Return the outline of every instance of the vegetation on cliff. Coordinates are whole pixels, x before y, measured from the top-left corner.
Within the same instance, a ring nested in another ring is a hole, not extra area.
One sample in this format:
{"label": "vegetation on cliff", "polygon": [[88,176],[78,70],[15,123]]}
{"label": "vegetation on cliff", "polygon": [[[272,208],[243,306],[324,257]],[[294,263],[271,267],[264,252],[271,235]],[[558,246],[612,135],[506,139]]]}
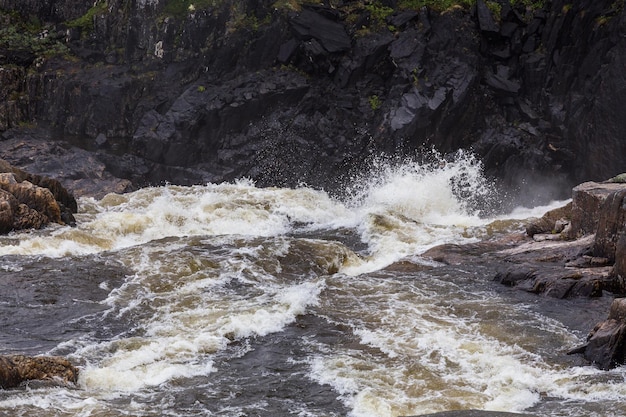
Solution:
{"label": "vegetation on cliff", "polygon": [[105,0],[100,0],[100,2],[95,2],[94,4],[85,14],[78,18],[69,21],[65,23],[66,26],[72,28],[77,28],[85,32],[89,32],[93,31],[94,27],[94,19],[96,16],[107,12],[107,4]]}
{"label": "vegetation on cliff", "polygon": [[[35,16],[31,16],[27,19],[23,18],[16,13],[0,10],[0,64],[16,64],[20,65],[32,63],[38,57],[44,58],[61,54],[67,54],[69,50],[66,45],[55,36],[52,26],[46,24],[42,22]],[[3,58],[7,61],[2,63]]]}

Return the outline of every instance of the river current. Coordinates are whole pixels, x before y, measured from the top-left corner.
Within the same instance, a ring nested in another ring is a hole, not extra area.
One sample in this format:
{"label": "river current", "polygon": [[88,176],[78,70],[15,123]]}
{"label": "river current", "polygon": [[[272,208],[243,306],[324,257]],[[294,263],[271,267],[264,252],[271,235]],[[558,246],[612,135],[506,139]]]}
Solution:
{"label": "river current", "polygon": [[0,416],[215,416],[390,417],[462,409],[524,411],[542,416],[626,416],[626,368],[602,372],[564,353],[583,342],[593,323],[607,314],[610,299],[555,301],[505,288],[492,282],[493,272],[488,264],[449,267],[419,256],[438,244],[474,242],[493,234],[521,230],[525,218],[540,215],[550,207],[523,209],[498,217],[481,211],[480,202],[493,198],[490,184],[481,175],[480,164],[463,154],[457,160],[423,165],[412,163],[376,167],[366,181],[356,179],[340,199],[311,188],[259,188],[249,181],[188,187],[174,186],[148,187],[129,194],[80,199],[76,227],[50,227],[43,230],[17,233],[1,238],[0,353],[64,355],[81,368],[77,386],[31,382],[20,388],[0,391]]}

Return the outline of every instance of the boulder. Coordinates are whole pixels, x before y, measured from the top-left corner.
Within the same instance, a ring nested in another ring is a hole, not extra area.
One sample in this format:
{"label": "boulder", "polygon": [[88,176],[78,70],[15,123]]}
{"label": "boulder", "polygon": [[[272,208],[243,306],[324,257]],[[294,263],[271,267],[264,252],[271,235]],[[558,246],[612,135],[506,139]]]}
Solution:
{"label": "boulder", "polygon": [[625,363],[626,333],[626,298],[619,298],[614,300],[611,306],[607,320],[597,324],[588,337],[586,345],[573,349],[568,353],[583,353],[585,358],[601,369],[607,370]]}
{"label": "boulder", "polygon": [[58,357],[32,357],[21,355],[11,355],[9,356],[0,356],[0,387],[5,389],[19,386],[23,382],[33,380],[57,380],[66,383],[76,383],[79,370],[66,359]]}
{"label": "boulder", "polygon": [[598,227],[598,223],[600,216],[600,212],[605,201],[613,193],[626,189],[626,185],[618,183],[608,183],[586,182],[573,188],[572,193],[571,224],[571,229],[568,235],[572,238],[595,233]]}
{"label": "boulder", "polygon": [[606,267],[580,268],[557,266],[545,266],[538,263],[533,264],[515,264],[504,270],[498,271],[493,280],[502,284],[515,287],[532,293],[541,294],[559,299],[579,297],[601,297],[604,291],[614,292],[623,292],[623,288],[610,276],[610,268]]}
{"label": "boulder", "polygon": [[14,196],[8,192],[0,189],[0,233],[7,233],[13,229],[14,218],[19,204]]}
{"label": "boulder", "polygon": [[547,233],[551,234],[556,233],[560,234],[567,230],[566,229],[565,225],[570,223],[572,203],[568,203],[567,205],[547,212],[540,218],[529,223],[526,227],[526,232],[529,237],[532,237],[537,234],[543,234]]}
{"label": "boulder", "polygon": [[61,218],[61,209],[57,201],[49,189],[37,186],[26,180],[18,183],[0,183],[0,187],[4,190],[12,194],[18,201],[20,205],[24,205],[28,208],[46,217],[48,223],[51,222],[65,224]]}
{"label": "boulder", "polygon": [[[12,230],[18,230],[32,228],[38,229],[52,222],[63,225],[76,223],[72,214],[77,210],[76,201],[58,181],[43,177],[32,175],[12,166],[4,160],[0,160],[0,233],[6,233]],[[35,181],[39,186],[29,180]]]}

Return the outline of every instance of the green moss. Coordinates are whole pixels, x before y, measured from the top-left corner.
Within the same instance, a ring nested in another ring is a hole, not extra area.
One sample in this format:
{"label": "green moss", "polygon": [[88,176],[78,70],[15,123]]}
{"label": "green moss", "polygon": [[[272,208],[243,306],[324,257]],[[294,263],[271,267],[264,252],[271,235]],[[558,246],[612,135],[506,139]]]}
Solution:
{"label": "green moss", "polygon": [[52,56],[69,54],[69,50],[64,44],[49,36],[45,29],[38,20],[32,20],[24,21],[17,16],[12,14],[0,11],[0,47],[9,51],[28,51],[37,57],[47,58]]}
{"label": "green moss", "polygon": [[254,15],[236,15],[231,23],[230,27],[231,31],[246,29],[251,31],[256,32],[263,26],[267,25],[271,23],[271,16],[269,13],[264,19],[260,19]]}
{"label": "green moss", "polygon": [[389,16],[394,12],[393,8],[382,5],[379,1],[375,1],[370,4],[365,5],[365,9],[369,11],[371,16],[376,22],[381,24],[384,23],[385,19]]}
{"label": "green moss", "polygon": [[472,6],[475,2],[475,0],[400,0],[398,3],[399,8],[404,9],[417,9],[423,7],[427,7],[437,11],[442,11],[447,10],[455,6]]}
{"label": "green moss", "polygon": [[486,4],[489,9],[496,20],[497,18],[498,22],[501,18],[501,15],[502,7],[498,2],[494,1],[486,1]]}
{"label": "green moss", "polygon": [[272,4],[273,8],[278,10],[295,11],[300,11],[301,9],[301,5],[299,1],[297,0],[279,0]]}
{"label": "green moss", "polygon": [[368,100],[371,108],[374,111],[378,110],[382,105],[382,101],[378,95],[371,95]]}
{"label": "green moss", "polygon": [[103,14],[107,11],[107,6],[106,2],[101,0],[92,7],[82,16],[76,19],[66,22],[66,26],[73,28],[77,28],[84,32],[92,32],[94,29],[94,20],[95,16]]}

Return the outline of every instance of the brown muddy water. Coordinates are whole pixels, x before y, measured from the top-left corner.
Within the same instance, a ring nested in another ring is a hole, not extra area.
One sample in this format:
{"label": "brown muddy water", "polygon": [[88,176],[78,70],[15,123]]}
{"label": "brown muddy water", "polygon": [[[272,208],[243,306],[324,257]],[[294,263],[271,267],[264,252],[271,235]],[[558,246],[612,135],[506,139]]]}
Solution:
{"label": "brown muddy water", "polygon": [[[66,356],[82,370],[77,386],[33,382],[16,389],[0,391],[0,416],[359,416],[402,416],[463,409],[522,411],[542,416],[626,416],[626,368],[602,372],[564,352],[583,341],[588,330],[607,313],[610,299],[553,301],[493,284],[493,264],[443,266],[419,256],[436,244],[472,242],[480,238],[494,217],[476,211],[476,202],[490,191],[477,166],[465,158],[433,169],[411,164],[386,170],[370,183],[349,190],[342,201],[314,189],[258,188],[248,181],[219,185],[150,187],[125,195],[108,195],[101,200],[81,199],[77,228],[55,228],[15,234],[0,239],[0,325],[0,353],[52,354]],[[542,213],[546,207],[498,217],[521,219]],[[510,232],[521,222],[498,222]],[[465,190],[460,194],[454,178],[463,177]],[[412,268],[388,268],[400,260]]]}

